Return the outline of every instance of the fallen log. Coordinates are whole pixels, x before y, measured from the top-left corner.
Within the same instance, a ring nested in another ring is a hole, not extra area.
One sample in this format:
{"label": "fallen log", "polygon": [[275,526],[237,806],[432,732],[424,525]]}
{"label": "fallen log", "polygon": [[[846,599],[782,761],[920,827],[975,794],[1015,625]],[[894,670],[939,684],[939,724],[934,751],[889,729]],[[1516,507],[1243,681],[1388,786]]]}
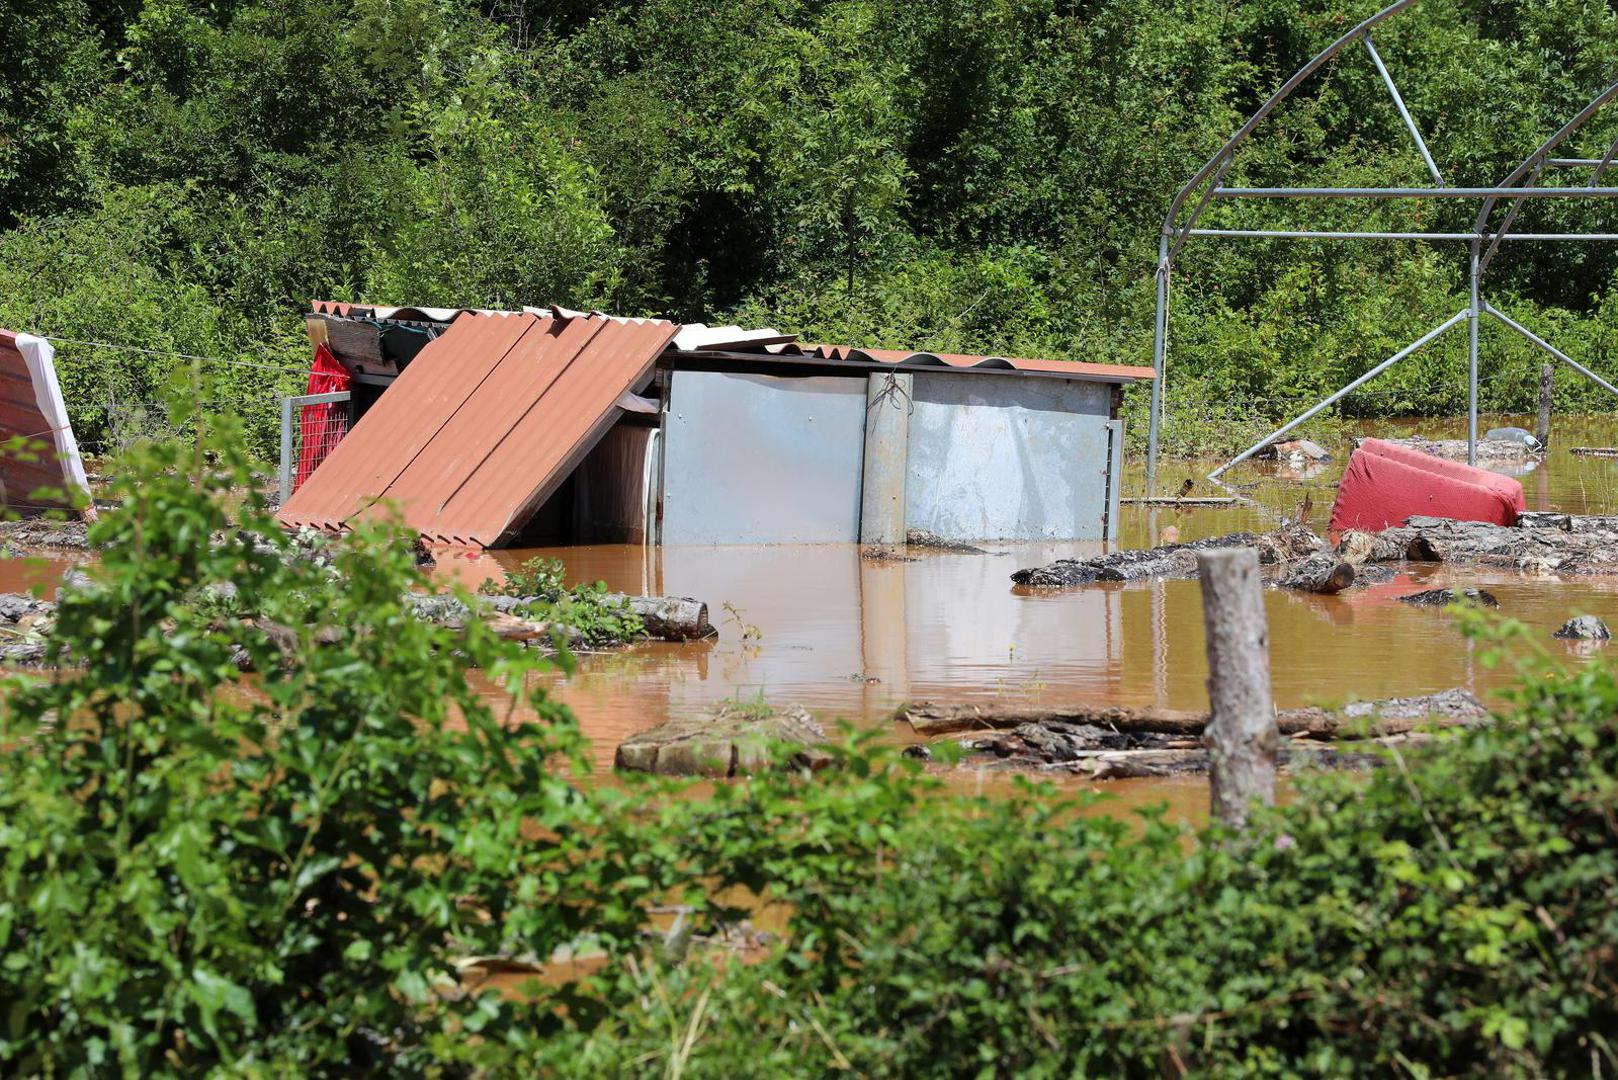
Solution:
{"label": "fallen log", "polygon": [[[917,734],[926,736],[1037,726],[1065,725],[1097,729],[1114,734],[1200,738],[1208,718],[1206,712],[1112,706],[1014,707],[982,705],[940,705],[924,702],[902,704],[894,718],[907,722]],[[1479,723],[1489,715],[1477,698],[1464,690],[1452,689],[1429,695],[1350,703],[1336,708],[1306,707],[1277,711],[1277,724],[1281,734],[1320,740],[1373,737],[1407,733],[1423,726],[1452,727]]]}
{"label": "fallen log", "polygon": [[1017,570],[1010,577],[1018,585],[1049,588],[1092,584],[1099,581],[1114,581],[1186,579],[1197,576],[1195,551],[1221,547],[1257,547],[1260,537],[1251,533],[1236,533],[1182,544],[1173,544],[1150,549],[1125,550],[1085,559],[1063,559],[1042,567]]}
{"label": "fallen log", "polygon": [[1171,544],[1149,549],[1130,549],[1082,559],[1062,559],[1045,566],[1018,570],[1011,575],[1012,581],[1021,586],[1043,588],[1063,588],[1105,582],[1125,582],[1141,580],[1177,580],[1194,578],[1197,574],[1196,552],[1219,548],[1256,548],[1263,566],[1285,566],[1326,548],[1326,544],[1309,526],[1293,522],[1285,522],[1273,532],[1262,534],[1241,532],[1184,543]]}
{"label": "fallen log", "polygon": [[1281,587],[1327,595],[1335,594],[1355,583],[1355,567],[1332,552],[1322,552],[1310,556],[1294,565],[1280,582]]}
{"label": "fallen log", "polygon": [[833,763],[833,755],[825,749],[826,735],[819,723],[801,707],[794,706],[779,711],[765,707],[722,704],[706,715],[673,719],[627,739],[615,751],[615,767],[623,770],[682,776],[732,777],[759,773],[773,767],[776,747],[786,744],[795,748],[788,762],[797,768],[820,769]]}
{"label": "fallen log", "polygon": [[707,604],[691,598],[635,596],[611,594],[608,599],[620,600],[641,618],[651,636],[668,641],[690,641],[716,637],[719,632],[709,621]]}
{"label": "fallen log", "polygon": [[1569,450],[1572,455],[1606,458],[1618,458],[1618,447],[1574,447]]}

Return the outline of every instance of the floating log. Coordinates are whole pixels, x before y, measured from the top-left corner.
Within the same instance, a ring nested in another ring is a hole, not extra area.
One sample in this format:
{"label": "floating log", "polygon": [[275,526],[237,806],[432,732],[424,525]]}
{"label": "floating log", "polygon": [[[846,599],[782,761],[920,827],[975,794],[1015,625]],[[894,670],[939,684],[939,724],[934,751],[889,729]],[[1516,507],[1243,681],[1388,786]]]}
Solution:
{"label": "floating log", "polygon": [[1286,576],[1279,582],[1282,587],[1326,595],[1336,594],[1354,583],[1356,577],[1354,565],[1332,552],[1322,552],[1308,557],[1292,566]]}
{"label": "floating log", "polygon": [[709,621],[707,604],[690,598],[633,596],[613,593],[608,599],[621,600],[641,618],[651,636],[669,641],[693,641],[717,636],[718,631]]}
{"label": "floating log", "polygon": [[1618,447],[1574,447],[1569,450],[1572,455],[1606,458],[1618,458]]}
{"label": "floating log", "polygon": [[[1024,707],[991,705],[942,705],[918,701],[900,706],[895,718],[908,723],[916,733],[923,736],[1017,728],[1023,725],[1067,725],[1095,728],[1109,733],[1194,738],[1201,736],[1209,715],[1197,711],[1107,706]],[[1443,727],[1464,726],[1482,721],[1488,714],[1477,698],[1464,690],[1452,689],[1429,695],[1352,703],[1337,708],[1307,707],[1277,711],[1277,725],[1281,734],[1323,740],[1403,734],[1424,726]]]}
{"label": "floating log", "polygon": [[1164,580],[1189,579],[1197,575],[1196,557],[1198,552],[1223,548],[1252,548],[1257,550],[1260,562],[1268,566],[1283,565],[1326,548],[1325,542],[1306,525],[1286,521],[1274,532],[1262,534],[1241,532],[1179,544],[1172,544],[1149,549],[1131,549],[1083,559],[1063,559],[1042,567],[1018,570],[1010,576],[1017,585],[1045,588],[1064,588],[1109,581]]}

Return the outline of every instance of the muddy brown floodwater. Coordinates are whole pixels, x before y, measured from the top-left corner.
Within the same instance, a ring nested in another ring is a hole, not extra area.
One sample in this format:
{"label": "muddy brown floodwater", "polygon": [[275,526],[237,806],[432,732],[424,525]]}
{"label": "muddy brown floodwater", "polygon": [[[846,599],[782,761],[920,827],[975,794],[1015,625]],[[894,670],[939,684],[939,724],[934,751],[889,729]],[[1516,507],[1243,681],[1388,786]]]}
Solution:
{"label": "muddy brown floodwater", "polygon": [[[1103,551],[1100,544],[986,544],[992,555],[920,552],[914,562],[872,562],[851,545],[642,549],[637,546],[580,546],[445,557],[438,572],[471,584],[534,556],[562,558],[570,581],[604,580],[614,591],[699,597],[708,603],[721,639],[699,644],[653,644],[587,659],[555,688],[592,738],[597,769],[609,771],[616,746],[628,735],[725,700],[761,697],[776,705],[801,704],[826,720],[840,718],[909,738],[891,714],[906,699],[946,702],[1097,703],[1190,709],[1207,707],[1200,593],[1196,581],[1106,584],[1063,591],[1018,591],[1008,577],[1017,568]],[[1482,585],[1499,597],[1503,614],[1529,624],[1554,654],[1583,659],[1548,635],[1572,614],[1593,614],[1618,627],[1618,578],[1538,580],[1499,571],[1435,566],[1411,569],[1393,582],[1331,597],[1268,591],[1273,686],[1278,707],[1426,693],[1460,685],[1483,695],[1509,681],[1507,672],[1486,670],[1445,612],[1395,603],[1395,596],[1439,586]],[[1182,540],[1271,527],[1273,512],[1293,512],[1308,490],[1323,529],[1348,448],[1333,445],[1333,461],[1300,474],[1274,463],[1244,464],[1225,478],[1262,507],[1124,508],[1119,546],[1148,547],[1172,524]],[[1520,475],[1530,508],[1583,513],[1618,512],[1618,461],[1570,456],[1572,445],[1618,445],[1618,419],[1558,418],[1551,454]],[[1105,784],[1123,807],[1162,798],[1177,816],[1195,819],[1205,814],[1205,788],[1200,782]],[[1190,475],[1199,494],[1224,494],[1202,479],[1217,461],[1169,461],[1158,489],[1173,492]],[[1465,435],[1454,422],[1392,421],[1367,426],[1367,434],[1442,437]],[[1130,476],[1135,495],[1145,486],[1139,469]],[[1495,417],[1485,427],[1523,419]]]}

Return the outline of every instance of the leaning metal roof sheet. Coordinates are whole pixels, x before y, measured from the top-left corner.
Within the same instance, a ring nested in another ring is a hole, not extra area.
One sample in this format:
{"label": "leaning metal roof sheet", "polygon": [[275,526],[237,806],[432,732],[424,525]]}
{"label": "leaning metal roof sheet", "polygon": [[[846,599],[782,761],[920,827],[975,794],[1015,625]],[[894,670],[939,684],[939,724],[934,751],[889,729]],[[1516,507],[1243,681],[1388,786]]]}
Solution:
{"label": "leaning metal roof sheet", "polygon": [[646,376],[679,327],[659,320],[616,320],[597,315],[560,317],[524,313],[491,315],[467,312],[421,352],[277,515],[283,526],[341,530],[361,518],[384,513],[383,500],[397,507],[407,525],[432,542],[496,547],[519,530],[617,418],[616,402]]}

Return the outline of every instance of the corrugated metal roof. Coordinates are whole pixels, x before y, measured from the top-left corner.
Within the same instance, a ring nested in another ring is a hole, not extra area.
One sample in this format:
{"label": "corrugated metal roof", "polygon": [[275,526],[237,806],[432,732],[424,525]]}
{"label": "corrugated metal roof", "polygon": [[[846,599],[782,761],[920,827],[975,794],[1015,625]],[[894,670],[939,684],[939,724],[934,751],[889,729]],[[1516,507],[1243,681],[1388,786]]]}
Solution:
{"label": "corrugated metal roof", "polygon": [[0,502],[8,509],[60,508],[69,505],[65,499],[35,497],[43,488],[61,492],[74,487],[88,492],[88,484],[54,370],[52,345],[43,338],[0,329],[0,439],[23,438],[32,445],[22,451],[0,453]]}
{"label": "corrugated metal roof", "polygon": [[957,369],[1009,370],[1055,374],[1081,378],[1088,377],[1117,381],[1148,380],[1154,378],[1154,370],[1148,366],[1115,365],[1084,362],[866,348],[848,346],[803,344],[785,346],[772,352],[781,356],[799,355],[816,358],[840,360],[861,360],[912,366],[945,366]]}
{"label": "corrugated metal roof", "polygon": [[660,320],[617,320],[597,315],[568,317],[467,313],[425,348],[283,508],[277,518],[286,526],[343,529],[360,516],[383,513],[375,504],[384,498],[398,506],[407,524],[432,542],[496,546],[518,531],[616,419],[615,403],[645,377],[679,327]]}

